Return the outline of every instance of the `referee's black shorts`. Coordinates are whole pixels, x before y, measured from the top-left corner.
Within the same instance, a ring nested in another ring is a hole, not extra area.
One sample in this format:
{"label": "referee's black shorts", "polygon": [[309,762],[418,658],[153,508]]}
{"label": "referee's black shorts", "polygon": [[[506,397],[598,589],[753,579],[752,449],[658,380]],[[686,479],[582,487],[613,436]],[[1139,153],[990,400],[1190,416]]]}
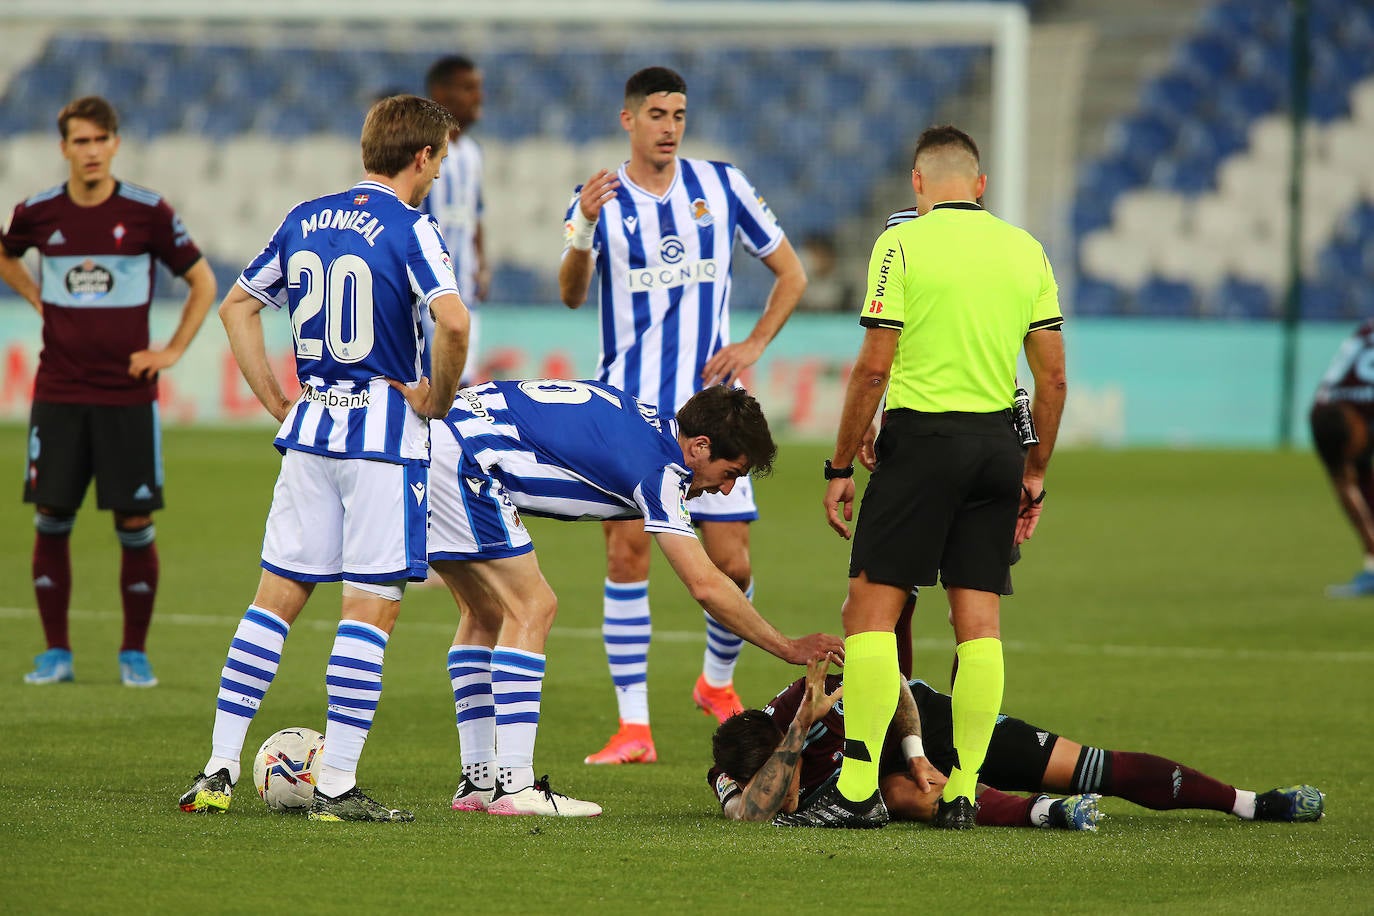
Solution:
{"label": "referee's black shorts", "polygon": [[875,446],[878,464],[863,497],[854,537],[849,574],[851,578],[865,572],[870,581],[904,588],[936,584],[1009,595],[1009,568],[1025,458],[1006,413],[925,413],[904,409],[890,410]]}

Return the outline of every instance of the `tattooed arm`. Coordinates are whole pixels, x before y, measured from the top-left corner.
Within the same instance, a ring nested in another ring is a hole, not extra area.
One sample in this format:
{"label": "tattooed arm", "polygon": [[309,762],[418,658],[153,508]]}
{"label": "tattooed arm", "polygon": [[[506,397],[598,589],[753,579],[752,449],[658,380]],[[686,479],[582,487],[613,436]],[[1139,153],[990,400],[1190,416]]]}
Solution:
{"label": "tattooed arm", "polygon": [[801,754],[806,736],[814,723],[825,716],[842,694],[842,686],[829,695],[824,691],[826,671],[831,658],[827,656],[808,663],[806,690],[801,704],[783,739],[771,756],[743,788],[742,792],[727,801],[723,809],[727,818],[734,820],[757,821],[768,820],[789,805],[795,809],[799,784]]}
{"label": "tattooed arm", "polygon": [[[889,739],[901,742],[909,773],[923,792],[931,791],[932,780],[942,783],[945,778],[933,766],[925,755],[919,740],[922,734],[920,715],[913,694],[905,678],[901,678],[898,705],[889,729]],[[913,736],[917,740],[909,745],[906,739]],[[914,756],[912,750],[919,750]]]}

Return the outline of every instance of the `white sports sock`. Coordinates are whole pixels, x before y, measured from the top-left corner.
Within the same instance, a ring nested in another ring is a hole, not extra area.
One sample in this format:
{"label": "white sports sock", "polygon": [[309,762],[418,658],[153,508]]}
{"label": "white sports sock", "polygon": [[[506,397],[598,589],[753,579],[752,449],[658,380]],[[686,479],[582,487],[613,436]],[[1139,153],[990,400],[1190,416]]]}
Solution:
{"label": "white sports sock", "polygon": [[316,787],[328,796],[336,797],[356,786],[356,769],[381,696],[383,662],[388,635],[377,627],[357,621],[340,621],[326,671],[326,687],[328,706],[325,743]]}
{"label": "white sports sock", "polygon": [[1232,810],[1233,814],[1245,820],[1254,820],[1256,811],[1256,793],[1252,791],[1236,789],[1236,798]]}
{"label": "white sports sock", "polygon": [[1035,827],[1047,828],[1051,826],[1050,815],[1053,804],[1057,800],[1046,795],[1040,795],[1033,804],[1028,819],[1030,824]]}
{"label": "white sports sock", "polygon": [[533,784],[533,757],[539,719],[546,655],[498,646],[492,653],[492,686],[495,711],[496,763],[502,788],[508,791],[518,791]]}
{"label": "white sports sock", "polygon": [[647,689],[647,655],[651,638],[651,622],[648,595],[648,582],[616,583],[606,580],[604,584],[603,617],[603,641],[616,694],[620,721],[633,724],[649,724]]}
{"label": "white sports sock", "polygon": [[[743,645],[744,640],[720,624],[708,613],[704,613],[706,628],[706,647],[703,658],[703,667],[702,672],[707,684],[712,687],[725,687],[732,683],[734,670]],[[752,579],[744,593],[752,604],[754,596],[754,583]]]}
{"label": "white sports sock", "polygon": [[222,671],[212,738],[212,754],[203,772],[210,775],[222,768],[229,770],[232,783],[240,777],[240,759],[248,728],[277,672],[285,639],[289,632],[289,625],[270,611],[250,605],[235,632]]}
{"label": "white sports sock", "polygon": [[464,773],[478,788],[491,788],[493,784],[496,741],[492,675],[492,649],[484,646],[454,645],[448,653],[448,671],[454,695],[457,728],[460,745],[460,757]]}

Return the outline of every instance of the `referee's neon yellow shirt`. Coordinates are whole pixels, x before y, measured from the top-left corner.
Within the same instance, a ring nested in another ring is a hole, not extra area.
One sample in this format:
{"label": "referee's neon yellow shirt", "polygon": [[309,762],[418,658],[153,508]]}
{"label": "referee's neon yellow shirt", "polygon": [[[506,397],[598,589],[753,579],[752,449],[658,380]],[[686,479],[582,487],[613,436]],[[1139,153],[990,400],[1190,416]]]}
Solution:
{"label": "referee's neon yellow shirt", "polygon": [[995,217],[971,201],[938,203],[925,215],[886,230],[876,241],[870,258],[868,288],[859,322],[864,326],[897,329],[901,334],[889,381],[887,409],[906,408],[920,411],[989,413],[1009,408],[1015,388],[1017,358],[1026,335],[1033,330],[1058,328],[1064,324],[1054,275],[1042,247],[1030,234]]}

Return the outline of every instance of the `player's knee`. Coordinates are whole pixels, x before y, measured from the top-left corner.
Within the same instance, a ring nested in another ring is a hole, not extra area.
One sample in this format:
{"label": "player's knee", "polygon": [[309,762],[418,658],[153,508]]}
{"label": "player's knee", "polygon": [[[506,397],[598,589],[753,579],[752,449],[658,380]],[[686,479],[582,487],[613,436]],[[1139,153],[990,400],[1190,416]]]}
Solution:
{"label": "player's knee", "polygon": [[1350,430],[1346,414],[1338,404],[1320,404],[1314,406],[1309,415],[1309,422],[1315,448],[1321,461],[1331,475],[1336,475],[1347,462],[1347,454],[1350,443]]}
{"label": "player's knee", "polygon": [[641,551],[639,543],[610,538],[607,543],[607,568],[608,578],[614,582],[639,582],[648,579],[650,562],[650,552],[646,549]]}
{"label": "player's knee", "polygon": [[751,568],[748,554],[741,556],[736,554],[728,557],[712,558],[717,568],[728,577],[743,591],[747,591],[751,580]]}
{"label": "player's knee", "polygon": [[403,596],[406,584],[406,580],[400,580],[383,583],[361,582],[345,578],[343,584],[344,593],[347,598],[349,590],[380,598],[386,601],[399,602]]}
{"label": "player's knee", "polygon": [[121,546],[127,549],[140,549],[152,546],[156,535],[155,526],[149,517],[126,517],[116,519],[115,530]]}
{"label": "player's knee", "polygon": [[35,513],[34,520],[35,529],[39,534],[52,537],[69,537],[74,527],[76,515],[74,511],[41,508]]}

